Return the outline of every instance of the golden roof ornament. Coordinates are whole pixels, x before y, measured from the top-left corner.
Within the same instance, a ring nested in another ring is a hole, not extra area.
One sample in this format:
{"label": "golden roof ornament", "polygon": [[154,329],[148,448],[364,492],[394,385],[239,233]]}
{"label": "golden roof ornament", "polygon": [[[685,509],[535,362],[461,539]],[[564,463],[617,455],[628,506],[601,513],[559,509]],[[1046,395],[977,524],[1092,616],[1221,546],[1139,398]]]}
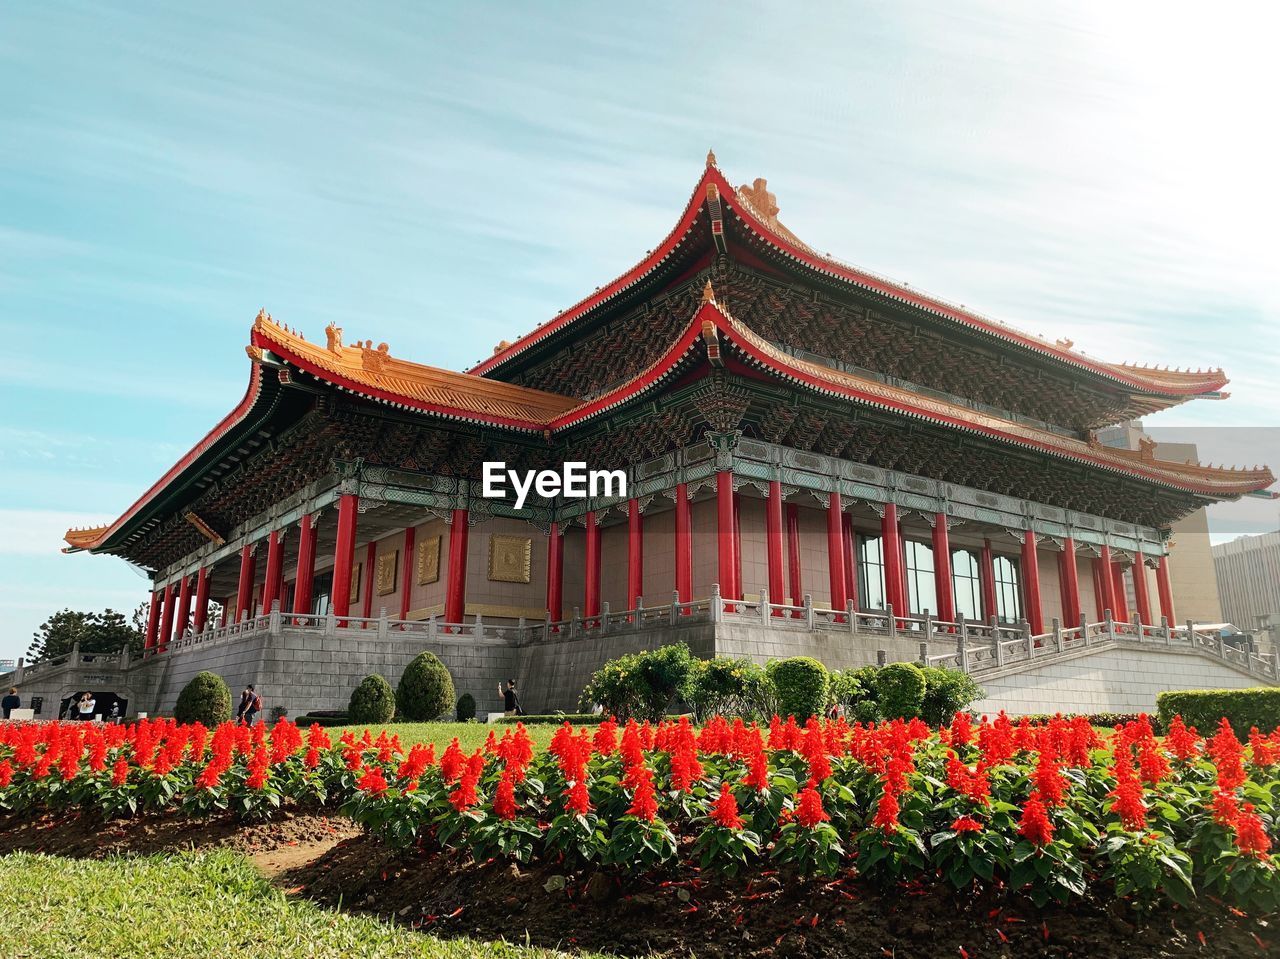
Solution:
{"label": "golden roof ornament", "polygon": [[767,190],[767,180],[763,178],[756,178],[751,186],[743,185],[738,188],[739,194],[746,198],[756,212],[772,224],[776,224],[779,208],[776,201],[776,195]]}
{"label": "golden roof ornament", "polygon": [[325,328],[327,349],[331,352],[340,355],[343,347],[342,339],[343,329],[330,322]]}
{"label": "golden roof ornament", "polygon": [[702,303],[711,303],[715,302],[715,293],[710,279],[708,279],[705,284],[702,293]]}
{"label": "golden roof ornament", "polygon": [[362,368],[370,372],[382,372],[389,357],[389,347],[387,343],[380,343],[375,350],[372,345],[372,340],[367,340],[360,344]]}
{"label": "golden roof ornament", "polygon": [[496,355],[508,349],[512,344],[509,340],[503,339],[493,347],[493,354]]}
{"label": "golden roof ornament", "polygon": [[716,157],[713,150],[709,148],[706,158],[706,166],[709,168],[713,168],[717,166]]}

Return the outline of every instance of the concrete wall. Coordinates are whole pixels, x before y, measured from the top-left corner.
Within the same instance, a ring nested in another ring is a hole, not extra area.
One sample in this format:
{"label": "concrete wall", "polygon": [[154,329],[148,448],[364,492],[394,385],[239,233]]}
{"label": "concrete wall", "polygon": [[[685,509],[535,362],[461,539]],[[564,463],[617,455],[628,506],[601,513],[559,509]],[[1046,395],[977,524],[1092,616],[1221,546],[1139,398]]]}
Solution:
{"label": "concrete wall", "polygon": [[1077,657],[1027,668],[1024,664],[1000,677],[978,677],[988,697],[974,705],[974,709],[991,714],[1003,709],[1011,715],[1061,712],[1154,712],[1158,692],[1174,689],[1245,688],[1261,685],[1260,681],[1213,660],[1192,654],[1127,648],[1083,652]]}

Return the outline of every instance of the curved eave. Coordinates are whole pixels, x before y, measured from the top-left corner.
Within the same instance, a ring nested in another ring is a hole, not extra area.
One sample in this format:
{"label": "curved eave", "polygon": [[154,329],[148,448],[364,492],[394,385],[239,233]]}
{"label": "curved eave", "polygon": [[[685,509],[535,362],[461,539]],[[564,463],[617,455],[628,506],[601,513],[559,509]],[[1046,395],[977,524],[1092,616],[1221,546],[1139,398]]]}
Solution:
{"label": "curved eave", "polygon": [[1219,392],[1229,381],[1220,369],[1201,374],[1153,370],[1097,360],[928,295],[822,255],[767,224],[738,194],[716,166],[707,166],[677,224],[660,245],[632,269],[466,372],[480,376],[488,375],[587,314],[621,296],[663,266],[687,236],[706,207],[708,186],[714,186],[718,201],[734,213],[747,230],[786,260],[828,279],[834,279],[954,323],[966,329],[1132,391],[1177,400]]}
{"label": "curved eave", "polygon": [[[253,345],[268,351],[280,360],[306,374],[343,392],[362,397],[395,409],[426,414],[444,420],[475,425],[492,427],[534,434],[542,433],[551,417],[542,418],[505,416],[425,401],[405,394],[358,381],[340,371],[322,366],[310,360],[306,355],[255,329],[251,338]],[[517,387],[508,387],[513,390],[522,389]]]}
{"label": "curved eave", "polygon": [[247,391],[240,403],[159,479],[114,522],[100,529],[100,535],[90,538],[85,530],[69,530],[64,538],[69,547],[65,552],[87,551],[99,552],[116,546],[118,537],[153,501],[191,469],[199,467],[208,454],[253,414],[264,394],[264,382],[260,366],[253,364]]}

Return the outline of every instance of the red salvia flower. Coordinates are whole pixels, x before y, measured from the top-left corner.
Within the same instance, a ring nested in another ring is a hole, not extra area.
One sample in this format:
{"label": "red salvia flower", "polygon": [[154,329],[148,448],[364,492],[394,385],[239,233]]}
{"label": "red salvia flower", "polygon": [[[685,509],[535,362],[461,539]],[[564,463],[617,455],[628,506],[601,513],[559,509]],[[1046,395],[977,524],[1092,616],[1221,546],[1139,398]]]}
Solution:
{"label": "red salvia flower", "polygon": [[1117,781],[1116,785],[1107,796],[1113,800],[1111,810],[1120,820],[1125,829],[1136,832],[1145,829],[1147,821],[1147,809],[1143,799],[1143,790],[1142,783],[1134,773],[1128,747],[1118,746],[1113,772]]}
{"label": "red salvia flower", "polygon": [[595,752],[607,757],[617,750],[617,722],[612,716],[600,723],[593,739],[593,745]]}
{"label": "red salvia flower", "polygon": [[473,774],[468,767],[461,775],[454,790],[449,794],[448,801],[458,813],[464,812],[478,803],[477,786],[479,777]]}
{"label": "red salvia flower", "polygon": [[590,812],[592,808],[587,787],[585,781],[575,781],[566,794],[566,810],[579,815],[584,815]]}
{"label": "red salvia flower", "polygon": [[655,796],[656,792],[653,782],[651,771],[644,767],[636,767],[645,774],[637,783],[633,795],[632,802],[626,811],[627,815],[635,816],[651,823],[656,817],[658,809]]}
{"label": "red salvia flower", "polygon": [[1018,833],[1035,845],[1041,847],[1046,845],[1052,841],[1054,828],[1046,813],[1046,809],[1041,798],[1038,793],[1033,792],[1024,806],[1023,814],[1019,823]]}
{"label": "red salvia flower", "polygon": [[1261,819],[1256,813],[1252,803],[1244,803],[1235,825],[1235,843],[1238,850],[1261,860],[1269,859],[1268,852],[1271,847],[1271,841],[1265,830]]}
{"label": "red salvia flower", "polygon": [[968,712],[960,711],[955,714],[950,729],[951,744],[956,747],[968,745],[972,739],[972,719]]}
{"label": "red salvia flower", "polygon": [[309,747],[306,752],[304,758],[304,767],[307,769],[314,769],[318,767],[320,760],[319,750],[314,747]]}
{"label": "red salvia flower", "polygon": [[246,779],[245,784],[249,789],[261,789],[265,787],[269,777],[268,773],[269,759],[268,753],[263,745],[259,745],[255,750],[249,764],[249,775]]}
{"label": "red salvia flower", "polygon": [[1242,785],[1246,778],[1243,762],[1244,750],[1234,733],[1228,720],[1223,716],[1218,731],[1210,742],[1207,750],[1216,767],[1217,779],[1220,789],[1231,791]]}
{"label": "red salvia flower", "polygon": [[11,784],[13,776],[13,767],[9,759],[0,760],[0,788],[5,788]]}
{"label": "red salvia flower", "polygon": [[629,767],[637,766],[643,762],[643,748],[638,725],[633,718],[627,722],[621,737],[619,752],[624,766]]}
{"label": "red salvia flower", "polygon": [[1051,808],[1063,805],[1064,801],[1065,782],[1060,769],[1057,757],[1049,753],[1042,752],[1032,779],[1036,789],[1047,807]]}
{"label": "red salvia flower", "polygon": [[1280,750],[1270,739],[1261,735],[1256,726],[1251,728],[1249,739],[1250,750],[1252,763],[1256,766],[1263,767],[1274,765],[1277,760],[1277,754]]}
{"label": "red salvia flower", "polygon": [[1194,727],[1187,728],[1180,714],[1172,718],[1165,740],[1174,756],[1181,761],[1185,762],[1195,758],[1199,752],[1199,738]]}
{"label": "red salvia flower", "polygon": [[744,819],[739,815],[739,809],[732,791],[727,786],[723,786],[710,814],[710,818],[721,827],[729,829],[741,829],[745,823]]}
{"label": "red salvia flower", "polygon": [[823,807],[820,795],[814,787],[808,786],[800,792],[794,815],[796,821],[807,828],[812,828],[823,822],[829,821],[830,817]]}
{"label": "red salvia flower", "polygon": [[895,829],[899,824],[900,805],[896,795],[892,792],[885,790],[877,803],[876,812],[871,822],[871,826],[887,831]]}
{"label": "red salvia flower", "polygon": [[965,815],[954,820],[951,825],[951,830],[958,833],[977,832],[984,830],[982,824],[971,816]]}
{"label": "red salvia flower", "polygon": [[129,765],[126,759],[122,757],[117,759],[113,767],[112,784],[115,788],[124,785],[127,780],[129,773]]}
{"label": "red salvia flower", "polygon": [[440,766],[442,775],[446,783],[453,783],[458,780],[466,766],[466,757],[460,747],[458,740],[455,736],[445,750],[441,757]]}
{"label": "red salvia flower", "polygon": [[1217,824],[1228,827],[1234,827],[1238,819],[1240,812],[1238,800],[1233,793],[1219,789],[1214,792],[1211,806],[1213,819]]}
{"label": "red salvia flower", "polygon": [[388,785],[381,767],[374,765],[367,768],[357,782],[357,789],[372,795],[381,795],[386,792]]}
{"label": "red salvia flower", "polygon": [[747,757],[748,774],[744,782],[748,786],[759,791],[767,790],[770,784],[769,779],[767,760],[762,743],[758,739],[755,744],[755,749]]}
{"label": "red salvia flower", "polygon": [[809,771],[809,785],[817,785],[831,776],[833,771],[827,755],[827,747],[825,737],[817,719],[811,716],[807,722],[801,743],[801,751],[807,763]]}
{"label": "red salvia flower", "polygon": [[514,784],[511,779],[509,773],[504,773],[497,786],[493,801],[493,809],[496,816],[501,820],[511,821],[517,819],[517,804],[515,799]]}

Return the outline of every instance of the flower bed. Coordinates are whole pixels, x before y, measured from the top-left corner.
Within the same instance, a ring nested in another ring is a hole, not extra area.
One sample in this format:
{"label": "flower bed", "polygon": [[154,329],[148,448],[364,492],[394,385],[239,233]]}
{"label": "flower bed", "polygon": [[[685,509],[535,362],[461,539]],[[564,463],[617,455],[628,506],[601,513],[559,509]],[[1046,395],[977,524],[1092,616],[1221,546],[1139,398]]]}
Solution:
{"label": "flower bed", "polygon": [[872,726],[774,721],[767,730],[717,719],[698,731],[685,722],[559,730],[547,752],[536,753],[524,728],[505,729],[473,753],[416,745],[405,751],[394,738],[344,735],[337,743],[319,726],[304,732],[287,721],[251,729],[225,724],[214,730],[159,721],[120,726],[59,723],[0,725],[0,809],[21,816],[78,807],[121,818],[148,809],[181,809],[194,817],[229,810],[246,819],[270,818],[284,803],[336,806],[393,845],[462,848],[481,860],[497,857],[619,871],[735,875],[766,863],[807,875],[830,876],[852,869],[867,880],[890,883],[938,878],[956,887],[1023,891],[1039,903],[1113,894],[1143,906],[1208,894],[1258,915],[1280,908],[1280,879],[1270,854],[1280,802],[1280,731],[1239,740],[1225,723],[1207,741],[1175,719],[1161,742],[1144,719],[1121,726],[1105,744],[1084,719],[1014,724],[1002,716],[976,724],[963,714],[941,730],[899,721]]}

